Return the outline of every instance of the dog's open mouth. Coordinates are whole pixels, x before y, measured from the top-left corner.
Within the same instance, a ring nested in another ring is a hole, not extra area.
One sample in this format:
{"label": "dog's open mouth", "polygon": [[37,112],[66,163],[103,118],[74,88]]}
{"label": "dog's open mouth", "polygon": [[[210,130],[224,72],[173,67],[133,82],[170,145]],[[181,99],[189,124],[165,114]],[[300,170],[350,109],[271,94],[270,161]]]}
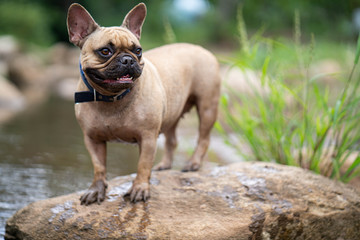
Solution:
{"label": "dog's open mouth", "polygon": [[89,68],[85,68],[84,71],[92,82],[102,88],[106,89],[106,90],[114,93],[114,94],[124,89],[133,87],[133,86],[140,75],[141,74],[141,70],[137,72],[133,72],[133,70],[129,71],[130,70],[118,71],[116,69],[112,71],[104,71],[102,72],[97,69]]}
{"label": "dog's open mouth", "polygon": [[103,80],[103,83],[111,84],[122,83],[133,83],[133,77],[132,77],[128,74],[125,75],[120,77],[119,77],[115,79],[107,79]]}

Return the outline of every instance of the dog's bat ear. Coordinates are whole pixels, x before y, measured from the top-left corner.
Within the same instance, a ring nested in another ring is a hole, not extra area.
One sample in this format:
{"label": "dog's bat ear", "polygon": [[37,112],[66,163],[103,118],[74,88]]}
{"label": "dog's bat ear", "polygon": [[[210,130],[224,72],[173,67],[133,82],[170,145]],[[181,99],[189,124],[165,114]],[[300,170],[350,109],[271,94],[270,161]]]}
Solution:
{"label": "dog's bat ear", "polygon": [[125,27],[131,31],[137,38],[138,39],[140,39],[142,26],[144,22],[146,15],[147,10],[146,9],[146,5],[143,3],[139,3],[141,4],[136,5],[125,17],[121,26],[124,27]]}
{"label": "dog's bat ear", "polygon": [[69,38],[70,42],[71,42],[75,45],[81,48],[84,42],[84,39],[99,27],[99,26],[94,20],[84,7],[83,8],[80,4],[74,3],[69,7],[67,19],[67,23]]}

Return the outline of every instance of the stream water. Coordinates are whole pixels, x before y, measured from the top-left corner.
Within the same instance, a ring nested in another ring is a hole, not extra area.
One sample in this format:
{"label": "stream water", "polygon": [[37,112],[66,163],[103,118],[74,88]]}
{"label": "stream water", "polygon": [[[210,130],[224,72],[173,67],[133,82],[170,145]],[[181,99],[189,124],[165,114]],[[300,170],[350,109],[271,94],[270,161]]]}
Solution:
{"label": "stream water", "polygon": [[[13,215],[16,211],[32,202],[39,200],[66,194],[87,189],[93,179],[93,169],[91,161],[83,142],[83,135],[74,115],[73,103],[53,97],[41,106],[24,111],[5,124],[0,126],[0,237],[4,237],[6,220]],[[138,155],[138,147],[134,145],[127,145],[115,143],[108,143],[107,172],[107,178],[110,179],[120,175],[125,175],[136,172]],[[196,144],[196,134],[197,123],[190,119],[190,123],[185,123],[192,127],[182,128],[180,123],[180,129],[177,130],[179,143],[178,150],[175,155],[174,168],[181,169]],[[227,148],[219,137],[213,136],[207,161],[219,163],[220,155],[229,162],[234,154]],[[163,152],[161,147],[165,139],[160,136],[156,158],[158,162]]]}

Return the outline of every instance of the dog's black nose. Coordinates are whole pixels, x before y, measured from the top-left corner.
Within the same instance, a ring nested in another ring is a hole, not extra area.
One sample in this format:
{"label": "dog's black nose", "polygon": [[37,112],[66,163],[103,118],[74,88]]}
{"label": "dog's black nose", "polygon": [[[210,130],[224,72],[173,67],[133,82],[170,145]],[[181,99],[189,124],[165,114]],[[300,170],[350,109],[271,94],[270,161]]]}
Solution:
{"label": "dog's black nose", "polygon": [[126,66],[133,66],[135,62],[133,58],[130,56],[123,56],[120,61],[121,61],[122,64]]}

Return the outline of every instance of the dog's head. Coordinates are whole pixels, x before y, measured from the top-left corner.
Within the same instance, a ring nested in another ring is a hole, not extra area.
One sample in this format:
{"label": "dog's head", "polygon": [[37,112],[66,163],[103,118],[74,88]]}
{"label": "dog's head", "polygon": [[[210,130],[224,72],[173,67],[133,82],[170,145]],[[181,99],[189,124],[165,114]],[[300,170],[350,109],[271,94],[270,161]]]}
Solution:
{"label": "dog's head", "polygon": [[130,88],[141,74],[144,64],[142,58],[142,49],[139,41],[141,33],[141,29],[146,16],[146,4],[140,3],[129,12],[124,19],[121,27],[100,27],[86,10],[80,4],[73,4],[69,7],[67,21],[68,30],[70,42],[77,46],[81,49],[81,62],[83,70],[91,84],[96,90],[102,93],[106,93],[115,94],[126,88]]}

